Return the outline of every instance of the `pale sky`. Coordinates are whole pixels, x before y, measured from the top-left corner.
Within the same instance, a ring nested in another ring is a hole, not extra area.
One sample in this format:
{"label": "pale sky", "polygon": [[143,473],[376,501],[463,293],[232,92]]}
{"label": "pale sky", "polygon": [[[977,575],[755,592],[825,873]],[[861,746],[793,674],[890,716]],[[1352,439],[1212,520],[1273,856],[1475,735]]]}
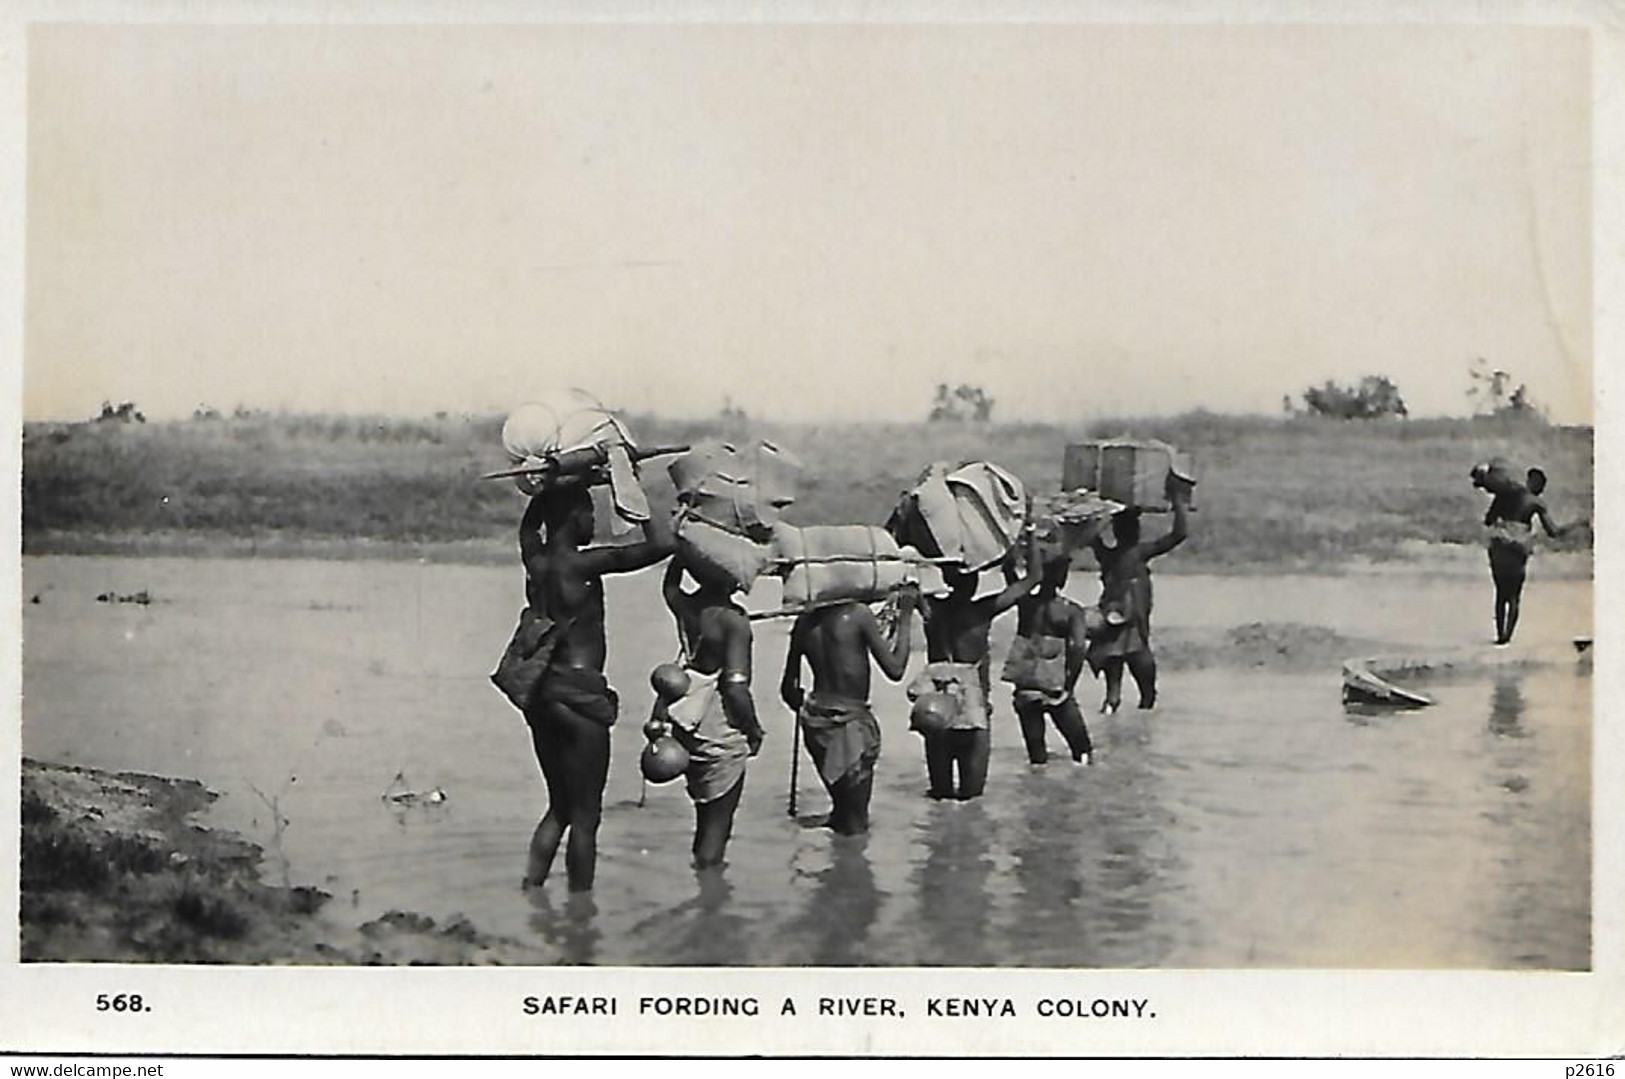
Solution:
{"label": "pale sky", "polygon": [[29,31],[25,417],[87,418],[104,399],[136,401],[151,417],[189,415],[196,406],[416,414],[503,410],[559,387],[582,386],[616,407],[704,416],[729,397],[752,413],[780,420],[922,418],[937,381],[986,385],[1003,420],[1062,420],[1190,409],[1273,412],[1310,383],[1389,374],[1417,414],[1466,412],[1469,362],[1480,355],[1514,373],[1561,422],[1591,420],[1590,60],[1583,30],[1500,27],[963,26],[828,27],[602,26],[263,28],[33,26]]}

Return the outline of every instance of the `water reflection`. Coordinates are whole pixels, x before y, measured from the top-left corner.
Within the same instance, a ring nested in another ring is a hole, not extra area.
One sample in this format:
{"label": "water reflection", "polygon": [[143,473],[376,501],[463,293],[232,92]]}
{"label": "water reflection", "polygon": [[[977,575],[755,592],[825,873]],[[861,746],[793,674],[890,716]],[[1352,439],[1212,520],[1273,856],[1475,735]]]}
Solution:
{"label": "water reflection", "polygon": [[993,865],[990,853],[991,824],[983,806],[978,803],[944,802],[916,828],[926,852],[913,877],[919,904],[918,926],[928,945],[921,950],[922,962],[931,965],[966,966],[988,966],[994,959],[982,928],[992,921],[993,903],[988,886]]}
{"label": "water reflection", "polygon": [[[1076,797],[1082,784],[1068,781],[1086,778],[1081,770],[1074,772],[1069,766],[1065,774],[1054,768],[1030,775],[1023,794],[1023,810],[1011,850],[1014,866],[1014,936],[1041,943],[1044,948],[1057,948],[1078,961],[1093,963],[1096,949],[1091,945],[1089,919],[1083,915],[1087,851],[1094,843],[1079,826],[1088,810]],[[1048,956],[1038,956],[1039,961],[1048,961]]]}
{"label": "water reflection", "polygon": [[591,965],[595,962],[602,933],[597,924],[598,909],[592,893],[568,893],[561,910],[543,888],[534,888],[527,893],[533,906],[530,928],[557,950],[557,962],[564,965]]}
{"label": "water reflection", "polygon": [[631,934],[660,962],[681,963],[685,965],[745,965],[750,962],[749,921],[729,905],[735,890],[727,877],[726,866],[695,871],[697,893],[693,897],[642,920],[633,927]]}
{"label": "water reflection", "polygon": [[1488,727],[1489,731],[1499,737],[1527,737],[1522,725],[1525,704],[1522,689],[1523,680],[1521,675],[1501,674],[1495,681],[1491,692]]}
{"label": "water reflection", "polygon": [[830,838],[827,867],[813,875],[816,883],[803,911],[787,928],[796,939],[807,940],[809,965],[863,965],[875,961],[867,944],[869,935],[878,917],[882,901],[867,854],[868,836],[839,837]]}

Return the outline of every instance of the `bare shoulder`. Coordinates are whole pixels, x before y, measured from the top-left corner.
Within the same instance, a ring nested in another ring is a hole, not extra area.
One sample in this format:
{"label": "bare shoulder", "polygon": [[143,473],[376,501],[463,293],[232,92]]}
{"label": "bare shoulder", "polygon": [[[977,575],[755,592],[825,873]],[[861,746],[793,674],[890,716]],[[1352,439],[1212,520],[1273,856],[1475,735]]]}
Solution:
{"label": "bare shoulder", "polygon": [[836,608],[838,620],[842,622],[867,628],[876,626],[877,622],[873,611],[865,604],[856,601],[852,601]]}

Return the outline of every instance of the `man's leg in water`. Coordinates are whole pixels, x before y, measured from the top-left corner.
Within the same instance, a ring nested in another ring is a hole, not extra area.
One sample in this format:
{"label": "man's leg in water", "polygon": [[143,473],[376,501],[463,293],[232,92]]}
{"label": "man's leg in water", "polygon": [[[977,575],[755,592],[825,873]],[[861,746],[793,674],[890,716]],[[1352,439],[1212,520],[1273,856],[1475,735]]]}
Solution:
{"label": "man's leg in water", "polygon": [[1045,709],[1042,703],[1018,703],[1014,705],[1030,764],[1041,765],[1047,763],[1047,748],[1045,744]]}
{"label": "man's leg in water", "polygon": [[543,775],[548,794],[548,807],[534,830],[529,847],[526,873],[523,882],[525,887],[537,887],[545,883],[569,820],[570,801],[568,791],[568,779],[565,769],[565,753],[548,718],[536,717],[530,724],[534,752]]}
{"label": "man's leg in water", "polygon": [[737,808],[741,797],[745,778],[743,773],[734,786],[720,798],[695,805],[696,821],[693,851],[695,868],[702,869],[722,864]]}
{"label": "man's leg in water", "polygon": [[1156,686],[1157,670],[1154,655],[1149,647],[1127,657],[1126,661],[1130,673],[1134,679],[1139,693],[1139,709],[1149,709],[1155,706],[1157,693]]}
{"label": "man's leg in water", "polygon": [[869,829],[869,805],[872,794],[874,768],[878,752],[864,755],[860,762],[830,786],[832,809],[829,824],[832,830],[841,835],[865,834]]}
{"label": "man's leg in water", "polygon": [[1521,593],[1525,579],[1525,567],[1504,562],[1494,567],[1494,578],[1496,593],[1496,644],[1510,643],[1518,621]]}
{"label": "man's leg in water", "polygon": [[1092,753],[1092,743],[1080,709],[1074,697],[1069,695],[1063,702],[1050,709],[1051,718],[1067,743],[1074,761],[1087,761]]}
{"label": "man's leg in water", "polygon": [[984,791],[990,756],[990,731],[983,729],[951,732],[957,741],[955,756],[957,762],[959,783],[957,797],[961,800],[969,800],[981,796]]}
{"label": "man's leg in water", "polygon": [[1113,656],[1105,660],[1103,665],[1106,687],[1105,699],[1101,711],[1108,714],[1116,711],[1120,705],[1124,666],[1123,657]]}
{"label": "man's leg in water", "polygon": [[1525,575],[1521,567],[1510,583],[1506,614],[1504,638],[1509,643],[1513,638],[1519,618],[1521,598],[1521,594],[1525,581]]}
{"label": "man's leg in water", "polygon": [[560,720],[567,751],[563,759],[569,775],[569,829],[566,844],[566,867],[571,891],[587,891],[593,887],[596,862],[596,838],[602,812],[602,798],[609,765],[610,737],[609,728],[562,705],[554,710],[554,715]]}
{"label": "man's leg in water", "polygon": [[1507,615],[1510,591],[1506,573],[1503,567],[1497,564],[1493,554],[1490,562],[1495,593],[1495,640],[1498,645],[1504,643],[1509,639],[1507,628]]}
{"label": "man's leg in water", "polygon": [[950,731],[923,734],[924,749],[929,780],[929,797],[941,799],[954,797],[953,770],[953,759],[950,747]]}

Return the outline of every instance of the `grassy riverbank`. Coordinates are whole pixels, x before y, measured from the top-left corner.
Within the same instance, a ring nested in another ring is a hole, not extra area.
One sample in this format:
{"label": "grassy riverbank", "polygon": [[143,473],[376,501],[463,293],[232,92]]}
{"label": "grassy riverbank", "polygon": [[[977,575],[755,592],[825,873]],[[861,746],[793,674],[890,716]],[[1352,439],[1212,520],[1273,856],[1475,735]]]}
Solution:
{"label": "grassy riverbank", "polygon": [[[1354,561],[1404,558],[1421,544],[1475,544],[1485,499],[1465,479],[1470,463],[1493,454],[1545,468],[1551,480],[1548,501],[1561,522],[1591,516],[1593,430],[1489,419],[1344,422],[1311,418],[1236,417],[1194,413],[1171,418],[1106,420],[1087,424],[742,425],[628,417],[634,433],[647,444],[682,443],[713,436],[774,438],[805,463],[799,499],[788,516],[798,523],[878,522],[927,461],[987,458],[1003,463],[1037,491],[1058,487],[1063,448],[1069,440],[1126,435],[1163,438],[1198,455],[1202,477],[1192,538],[1169,569],[1331,568]],[[154,423],[29,424],[23,447],[23,540],[25,553],[202,554],[327,557],[430,557],[464,562],[509,558],[521,498],[507,482],[479,480],[480,473],[506,464],[498,436],[502,417],[443,416],[423,419],[256,414],[216,419]],[[1588,549],[1589,529],[1560,546]]]}

